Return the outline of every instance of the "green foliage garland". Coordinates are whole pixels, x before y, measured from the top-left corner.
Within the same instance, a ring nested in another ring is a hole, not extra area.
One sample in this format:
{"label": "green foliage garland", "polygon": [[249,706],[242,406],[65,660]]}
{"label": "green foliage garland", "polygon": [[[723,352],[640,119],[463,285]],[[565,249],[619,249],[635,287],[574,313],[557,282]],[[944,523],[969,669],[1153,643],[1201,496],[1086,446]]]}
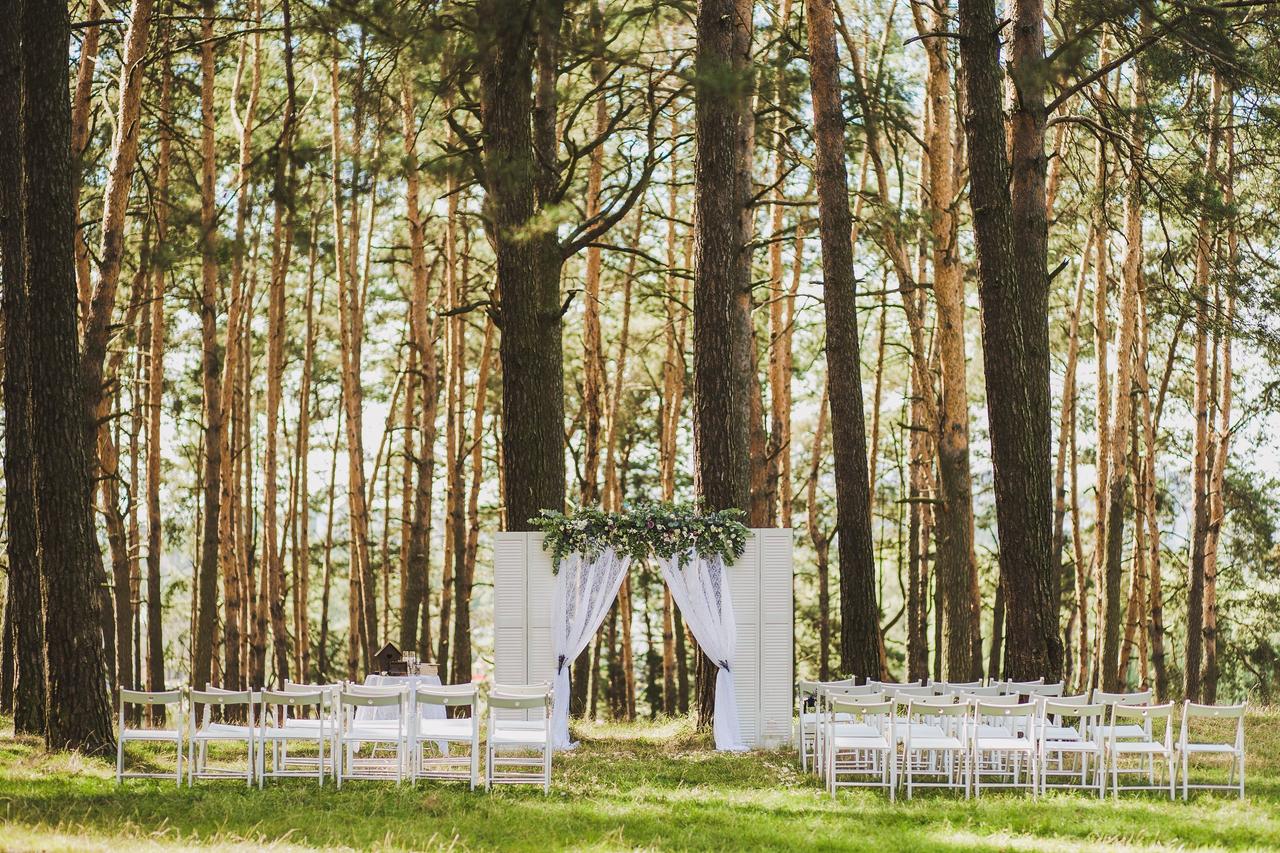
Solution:
{"label": "green foliage garland", "polygon": [[730,565],[743,555],[749,530],[742,521],[746,513],[738,509],[703,512],[697,504],[645,502],[626,507],[620,512],[606,512],[597,508],[577,508],[568,513],[545,509],[529,522],[545,534],[544,547],[551,555],[554,571],[558,572],[561,562],[571,554],[580,553],[589,560],[609,549],[638,561],[652,554],[660,558],[683,557],[695,553],[704,557],[717,555]]}

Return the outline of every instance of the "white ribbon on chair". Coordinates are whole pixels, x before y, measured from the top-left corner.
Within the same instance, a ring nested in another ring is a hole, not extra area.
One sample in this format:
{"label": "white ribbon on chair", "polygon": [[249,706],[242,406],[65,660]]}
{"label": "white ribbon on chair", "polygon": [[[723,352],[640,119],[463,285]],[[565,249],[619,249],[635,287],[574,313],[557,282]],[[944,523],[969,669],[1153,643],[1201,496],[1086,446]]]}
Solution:
{"label": "white ribbon on chair", "polygon": [[741,737],[732,668],[736,638],[736,627],[725,566],[720,556],[703,557],[695,553],[658,559],[661,572],[683,617],[699,646],[718,667],[713,727],[716,749],[723,751],[745,751],[747,747]]}
{"label": "white ribbon on chair", "polygon": [[571,749],[577,745],[570,740],[568,724],[570,693],[569,673],[575,659],[586,646],[601,624],[614,600],[631,563],[631,557],[619,555],[610,547],[592,559],[584,559],[581,554],[571,554],[563,560],[556,575],[551,620],[556,669],[554,685],[552,731],[555,749]]}

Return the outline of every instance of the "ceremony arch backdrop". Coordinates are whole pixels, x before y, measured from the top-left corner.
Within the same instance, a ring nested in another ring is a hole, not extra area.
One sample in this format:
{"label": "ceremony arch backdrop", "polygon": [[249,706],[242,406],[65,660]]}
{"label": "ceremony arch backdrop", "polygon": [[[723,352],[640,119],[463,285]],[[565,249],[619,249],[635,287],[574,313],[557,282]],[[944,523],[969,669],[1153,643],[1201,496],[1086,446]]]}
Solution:
{"label": "ceremony arch backdrop", "polygon": [[[731,625],[697,628],[693,612],[685,617],[701,646],[706,642],[696,634],[732,637],[728,671],[718,677],[718,687],[729,682],[737,714],[737,733],[716,726],[717,749],[776,747],[789,742],[792,735],[793,689],[793,543],[790,529],[751,529],[741,558],[723,569],[728,590]],[[557,575],[542,532],[503,532],[496,534],[494,548],[495,681],[501,684],[549,682],[567,678],[568,666],[558,667],[558,646],[565,645],[564,636],[581,630],[581,620],[564,619],[565,602],[557,602],[557,587],[574,586],[581,566],[566,558]],[[591,602],[591,611],[611,605],[630,561],[615,554],[594,561],[586,593],[577,598]],[[689,566],[672,579],[674,566],[652,557],[662,569],[679,603],[681,582],[692,588],[708,580],[705,567],[701,575]],[[717,695],[717,719],[729,723],[732,715],[719,713],[728,697]],[[726,650],[708,649],[713,659]]]}

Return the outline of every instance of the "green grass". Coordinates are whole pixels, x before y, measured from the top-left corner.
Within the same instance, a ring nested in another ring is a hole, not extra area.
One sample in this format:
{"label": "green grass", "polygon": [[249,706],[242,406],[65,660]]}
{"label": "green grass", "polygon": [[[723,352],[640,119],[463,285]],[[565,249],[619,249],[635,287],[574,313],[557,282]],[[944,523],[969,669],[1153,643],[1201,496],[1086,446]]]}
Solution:
{"label": "green grass", "polygon": [[583,742],[576,752],[555,757],[552,794],[525,788],[471,793],[460,784],[421,782],[416,787],[379,782],[350,782],[340,791],[299,780],[273,781],[261,792],[230,781],[202,782],[192,789],[156,780],[133,780],[116,787],[113,762],[44,752],[35,741],[0,737],[0,849],[106,850],[206,847],[221,849],[677,849],[968,850],[1191,849],[1280,850],[1280,709],[1252,714],[1248,721],[1249,772],[1246,801],[1219,794],[1200,794],[1187,803],[1141,794],[1102,802],[1081,794],[1053,794],[1038,801],[1019,794],[991,794],[974,803],[941,791],[891,805],[881,793],[844,790],[834,802],[814,780],[801,774],[790,751],[719,755],[682,720],[630,726],[588,725],[577,731]]}

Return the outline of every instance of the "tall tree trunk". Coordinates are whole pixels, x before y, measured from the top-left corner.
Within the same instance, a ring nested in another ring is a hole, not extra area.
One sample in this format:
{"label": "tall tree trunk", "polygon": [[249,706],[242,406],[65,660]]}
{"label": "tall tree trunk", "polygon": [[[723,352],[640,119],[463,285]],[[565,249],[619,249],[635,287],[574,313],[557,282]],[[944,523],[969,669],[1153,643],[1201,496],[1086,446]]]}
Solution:
{"label": "tall tree trunk", "polygon": [[[604,355],[601,338],[601,313],[600,290],[603,265],[602,249],[598,244],[587,247],[584,279],[582,397],[583,447],[582,455],[580,501],[583,507],[592,507],[599,503],[599,476],[602,412],[602,394],[605,377]],[[603,14],[599,2],[592,2],[589,13],[589,25],[595,53],[590,64],[591,84],[599,90],[595,100],[594,133],[599,138],[607,133],[609,116],[602,86],[606,75]],[[604,166],[604,145],[595,145],[589,156],[586,202],[586,213],[589,218],[599,216]]]}
{"label": "tall tree trunk", "polygon": [[828,680],[831,674],[830,657],[831,635],[829,581],[829,565],[830,537],[821,524],[818,515],[818,495],[817,490],[822,460],[825,456],[824,441],[828,425],[829,401],[829,379],[825,376],[813,437],[813,443],[808,473],[806,515],[808,532],[814,547],[818,589],[819,680]]}
{"label": "tall tree trunk", "polygon": [[1216,581],[1219,543],[1225,514],[1224,486],[1229,452],[1233,395],[1232,335],[1234,330],[1236,281],[1239,273],[1238,239],[1234,217],[1235,197],[1235,142],[1234,97],[1230,91],[1226,96],[1226,117],[1224,135],[1226,151],[1226,171],[1223,177],[1223,200],[1232,218],[1228,220],[1226,240],[1226,267],[1229,275],[1224,309],[1220,323],[1222,340],[1221,344],[1218,411],[1219,423],[1213,441],[1213,457],[1208,487],[1208,520],[1205,545],[1204,616],[1204,641],[1203,700],[1210,705],[1216,702],[1219,674],[1217,660],[1217,606]]}
{"label": "tall tree trunk", "polygon": [[295,551],[297,570],[295,597],[296,620],[295,639],[298,650],[298,672],[300,680],[317,678],[312,666],[311,628],[309,614],[311,570],[309,461],[311,442],[312,383],[315,354],[314,316],[315,310],[316,272],[318,249],[318,221],[313,219],[310,231],[308,269],[304,327],[305,340],[300,381],[297,456],[299,507],[297,522],[298,539]]}
{"label": "tall tree trunk", "polygon": [[1008,599],[1006,675],[1016,679],[1042,677],[1055,682],[1062,672],[1062,649],[1051,585],[1052,493],[1049,387],[1047,237],[1045,204],[1043,3],[1039,0],[1014,0],[1011,75],[1018,94],[1010,125],[1011,150],[1007,153],[1001,91],[1000,33],[992,0],[959,0],[960,55],[964,66],[965,123],[983,323],[984,357],[992,447],[1001,575]]}
{"label": "tall tree trunk", "polygon": [[[1184,696],[1191,701],[1200,702],[1202,697],[1202,662],[1206,560],[1205,546],[1209,527],[1209,471],[1210,465],[1209,416],[1211,379],[1208,362],[1208,344],[1211,322],[1209,316],[1209,288],[1214,239],[1208,202],[1202,199],[1197,228],[1195,279],[1194,284],[1194,315],[1196,332],[1194,364],[1195,375],[1193,413],[1195,419],[1193,453],[1191,550],[1188,571],[1186,659],[1184,669]],[[1210,118],[1204,172],[1207,183],[1218,179],[1218,153],[1221,125],[1219,115],[1222,85],[1216,72],[1213,76],[1209,101]]]}
{"label": "tall tree trunk", "polygon": [[[749,314],[750,258],[746,246],[745,212],[750,199],[750,174],[742,168],[749,155],[746,149],[753,82],[750,59],[753,0],[700,0],[697,11],[695,65],[695,198],[696,238],[694,322],[694,430],[696,466],[695,490],[708,509],[750,508],[750,439],[752,340]],[[714,709],[715,663],[698,654],[698,727],[710,728]]]}
{"label": "tall tree trunk", "polygon": [[1128,503],[1129,471],[1127,451],[1133,424],[1133,401],[1132,392],[1138,292],[1141,286],[1143,255],[1142,230],[1143,183],[1142,172],[1145,159],[1145,139],[1146,77],[1144,63],[1139,59],[1135,69],[1129,171],[1126,181],[1125,214],[1126,251],[1124,256],[1117,349],[1117,368],[1115,390],[1115,409],[1109,439],[1109,477],[1106,484],[1105,566],[1106,627],[1101,665],[1104,690],[1119,692],[1124,674],[1118,662],[1122,615],[1121,589],[1125,507]]}
{"label": "tall tree trunk", "polygon": [[475,387],[470,440],[471,444],[468,453],[471,468],[467,502],[468,525],[460,570],[455,576],[455,610],[451,673],[454,683],[469,683],[472,679],[471,615],[470,611],[479,539],[479,496],[483,470],[483,427],[492,357],[494,330],[493,321],[487,320]]}
{"label": "tall tree trunk", "polygon": [[275,155],[273,180],[272,261],[269,286],[266,415],[267,430],[264,475],[263,527],[265,544],[265,573],[269,592],[268,601],[273,639],[275,675],[278,684],[282,686],[290,678],[288,635],[285,620],[285,578],[277,528],[278,478],[278,433],[284,364],[285,306],[285,287],[292,247],[294,220],[291,181],[292,171],[291,164],[295,103],[291,20],[289,2],[285,0],[283,8],[286,97]]}
{"label": "tall tree trunk", "polygon": [[[564,0],[547,0],[530,7],[515,0],[486,0],[478,5],[480,70],[481,122],[484,135],[484,179],[496,257],[503,384],[502,429],[504,497],[509,530],[529,530],[541,509],[561,510],[565,497],[562,329],[559,282],[563,257],[554,226],[537,218],[543,206],[555,202],[558,189],[556,81]],[[536,64],[537,92],[532,84]]]}
{"label": "tall tree trunk", "polygon": [[223,358],[218,345],[217,313],[218,307],[218,234],[217,230],[214,89],[215,84],[214,39],[214,4],[212,0],[201,0],[201,255],[202,281],[200,303],[203,390],[204,400],[204,462],[203,471],[204,507],[200,562],[198,569],[196,604],[197,618],[192,675],[192,683],[201,689],[211,680],[216,616],[222,446],[223,442],[223,403],[219,381]]}
{"label": "tall tree trunk", "polygon": [[[956,193],[954,175],[952,105],[948,47],[941,38],[924,39],[928,57],[928,191],[941,373],[941,401],[938,424],[938,468],[942,499],[935,509],[938,535],[937,576],[944,588],[947,677],[957,681],[977,679],[982,673],[981,607],[974,541],[974,526],[969,451],[969,426],[964,321],[964,279],[953,209]],[[935,7],[928,29],[938,32],[947,29],[946,9]]]}
{"label": "tall tree trunk", "polygon": [[[1067,501],[1066,469],[1076,417],[1077,391],[1076,379],[1079,352],[1080,322],[1094,233],[1090,230],[1086,238],[1078,272],[1068,331],[1068,348],[1064,373],[1057,445],[1054,494],[1054,532],[1052,565],[1061,579],[1064,556]],[[1069,672],[1076,664],[1069,650],[1078,635],[1079,650],[1087,649],[1087,591],[1084,585],[1083,567],[1075,565],[1077,571],[1074,589],[1075,606],[1072,610],[1070,623],[1078,634],[1069,630],[1065,642],[1065,667]],[[1057,588],[1061,589],[1060,579]]]}
{"label": "tall tree trunk", "polygon": [[829,0],[806,0],[812,94],[815,117],[816,178],[823,263],[827,372],[830,394],[832,445],[836,474],[837,540],[840,577],[842,666],[847,674],[868,678],[881,676],[879,609],[876,595],[874,558],[872,546],[866,443],[856,319],[856,299],[847,176],[844,159],[844,120],[842,115],[833,12]]}
{"label": "tall tree trunk", "polygon": [[21,113],[22,46],[20,29],[22,0],[7,0],[1,8],[9,24],[0,30],[0,74],[10,83],[0,87],[0,135],[11,142],[0,147],[0,277],[3,283],[4,359],[3,387],[5,428],[4,465],[7,571],[5,619],[5,641],[14,648],[14,700],[12,710],[15,734],[42,734],[45,722],[45,696],[44,615],[42,610],[32,410],[32,374],[28,284],[24,273],[23,164]]}
{"label": "tall tree trunk", "polygon": [[[160,262],[154,264],[150,306],[151,328],[147,393],[148,420],[146,445],[147,451],[146,487],[147,515],[147,691],[162,691],[165,687],[161,569],[163,522],[160,505],[162,445],[161,429],[163,410],[164,372],[167,330],[165,305],[167,265]],[[167,123],[162,123],[159,139],[154,212],[157,245],[164,245],[168,238],[169,200],[172,136]],[[160,114],[171,115],[173,76],[170,48],[172,41],[172,26],[165,22],[163,42],[165,49],[161,73]],[[152,725],[159,725],[164,719],[163,705],[152,711]]]}
{"label": "tall tree trunk", "polygon": [[[73,162],[79,164],[84,161],[90,138],[93,101],[92,92],[97,64],[101,31],[102,5],[98,0],[89,0],[83,17],[88,24],[84,29],[79,51],[76,74],[76,81],[72,96],[71,147]],[[92,298],[91,257],[85,228],[77,227],[75,250],[79,316],[81,330],[90,315]],[[73,207],[79,216],[83,168],[77,168],[73,177]]]}
{"label": "tall tree trunk", "polygon": [[91,570],[97,547],[93,530],[91,469],[84,434],[83,394],[78,380],[77,299],[74,258],[75,216],[72,187],[74,166],[68,144],[71,121],[66,72],[69,62],[69,7],[49,0],[27,0],[20,11],[21,60],[22,250],[27,295],[31,387],[42,390],[32,395],[31,416],[38,545],[41,567],[46,673],[45,744],[52,749],[72,748],[95,754],[111,752],[114,743],[101,638],[97,624]]}

